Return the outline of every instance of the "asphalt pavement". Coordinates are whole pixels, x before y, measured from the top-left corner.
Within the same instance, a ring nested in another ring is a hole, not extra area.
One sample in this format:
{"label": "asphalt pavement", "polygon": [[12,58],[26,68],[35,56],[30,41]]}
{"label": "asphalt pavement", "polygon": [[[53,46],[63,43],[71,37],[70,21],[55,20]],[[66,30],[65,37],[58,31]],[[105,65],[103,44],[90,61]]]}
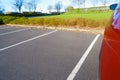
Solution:
{"label": "asphalt pavement", "polygon": [[6,26],[0,26],[0,80],[99,80],[99,55],[101,47],[102,39],[103,35],[99,34],[95,34],[84,32],[75,32],[67,31],[39,29],[22,28],[18,27]]}

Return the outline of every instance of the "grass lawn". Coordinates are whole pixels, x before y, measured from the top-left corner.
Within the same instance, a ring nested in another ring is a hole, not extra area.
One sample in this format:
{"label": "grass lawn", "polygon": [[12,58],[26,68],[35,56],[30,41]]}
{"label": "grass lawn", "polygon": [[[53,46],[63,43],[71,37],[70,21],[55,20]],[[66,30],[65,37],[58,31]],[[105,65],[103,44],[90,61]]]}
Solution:
{"label": "grass lawn", "polygon": [[[98,13],[81,13],[83,14],[76,13],[72,14],[68,13],[60,14],[62,15],[50,16],[44,16],[41,18],[62,18],[67,19],[80,18],[85,18],[94,20],[98,20],[109,19],[112,14],[112,12],[98,12],[100,13],[96,12]],[[42,17],[37,17],[40,18]]]}

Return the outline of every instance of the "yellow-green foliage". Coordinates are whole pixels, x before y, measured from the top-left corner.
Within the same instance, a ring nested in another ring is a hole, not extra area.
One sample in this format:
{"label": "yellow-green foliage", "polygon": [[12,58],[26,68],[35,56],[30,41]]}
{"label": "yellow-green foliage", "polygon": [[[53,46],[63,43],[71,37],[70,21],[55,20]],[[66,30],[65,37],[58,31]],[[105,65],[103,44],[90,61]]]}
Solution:
{"label": "yellow-green foliage", "polygon": [[99,21],[84,18],[77,18],[71,19],[57,18],[32,18],[34,19],[30,18],[32,19],[24,18],[20,18],[15,20],[14,20],[9,23],[14,24],[21,24],[34,25],[38,25],[49,26],[47,27],[51,26],[58,27],[56,26],[65,27],[77,27],[75,26],[80,27],[92,27],[94,28],[99,27],[105,27],[106,25],[106,20],[97,20]]}
{"label": "yellow-green foliage", "polygon": [[20,17],[7,16],[0,16],[0,19],[4,22],[2,23],[6,24],[12,21],[13,20],[17,19],[18,18]]}
{"label": "yellow-green foliage", "polygon": [[106,23],[107,19],[100,20],[96,20],[85,18],[58,18],[60,17],[56,18],[58,17],[44,18],[46,17],[42,18],[32,18],[18,17],[4,16],[5,17],[0,17],[1,21],[3,21],[3,23],[7,24],[11,23],[9,24],[16,24],[31,25],[36,25],[47,26],[47,27],[51,26],[58,27],[58,26],[63,27],[74,27],[72,28],[78,27],[76,28],[81,27],[90,27],[94,28],[99,27],[105,27],[107,23],[107,21]]}
{"label": "yellow-green foliage", "polygon": [[28,19],[24,17],[23,17],[16,19],[8,23],[15,24],[28,24]]}

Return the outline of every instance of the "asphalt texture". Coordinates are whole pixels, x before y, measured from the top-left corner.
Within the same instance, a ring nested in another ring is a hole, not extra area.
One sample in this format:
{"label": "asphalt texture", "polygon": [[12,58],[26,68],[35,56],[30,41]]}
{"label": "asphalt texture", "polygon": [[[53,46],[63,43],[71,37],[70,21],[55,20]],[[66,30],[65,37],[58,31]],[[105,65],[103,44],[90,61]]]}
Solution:
{"label": "asphalt texture", "polygon": [[[85,52],[96,36],[98,34],[94,34],[85,32],[78,32],[62,31],[58,30],[58,31],[53,32],[55,30],[37,29],[32,29],[15,27],[5,26],[0,26],[0,34],[11,32],[16,30],[25,29],[27,30],[12,33],[3,35],[0,35],[0,80],[66,80],[78,62],[82,57]],[[103,35],[100,35],[96,42],[92,48],[84,62],[78,72],[74,78],[74,80],[99,80],[99,55],[101,47],[102,39]],[[53,33],[51,33],[48,32],[52,32]],[[49,34],[45,34],[47,33],[49,33]],[[34,38],[36,39],[31,39]],[[14,45],[17,44],[19,45]],[[4,50],[2,49],[5,48]]]}

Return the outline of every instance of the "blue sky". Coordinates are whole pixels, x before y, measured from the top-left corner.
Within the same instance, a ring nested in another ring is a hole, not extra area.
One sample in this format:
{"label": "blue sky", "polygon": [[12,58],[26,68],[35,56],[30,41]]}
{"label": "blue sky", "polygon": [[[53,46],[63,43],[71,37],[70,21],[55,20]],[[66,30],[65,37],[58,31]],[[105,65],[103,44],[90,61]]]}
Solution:
{"label": "blue sky", "polygon": [[[64,7],[63,8],[67,7],[67,6],[71,5],[75,7],[77,7],[77,5],[71,3],[71,0],[36,0],[38,1],[37,4],[37,11],[40,11],[47,12],[47,8],[49,4],[50,5],[54,6],[56,2],[61,1],[62,1],[62,3]],[[0,4],[1,2],[0,6],[1,5],[5,7],[5,11],[7,12],[14,11],[13,6],[12,4],[14,0],[0,0]],[[92,7],[93,6],[91,2],[91,0],[89,0],[86,2],[86,7]],[[118,1],[116,0],[110,0],[110,3],[108,5],[112,3],[114,3]],[[100,3],[100,0],[98,0],[99,2],[96,2],[97,5],[96,6],[100,5],[99,6],[103,5],[101,4],[103,3]],[[24,7],[22,7],[22,10],[25,11]],[[25,0],[27,2],[30,0]],[[92,0],[93,1],[95,0]]]}

